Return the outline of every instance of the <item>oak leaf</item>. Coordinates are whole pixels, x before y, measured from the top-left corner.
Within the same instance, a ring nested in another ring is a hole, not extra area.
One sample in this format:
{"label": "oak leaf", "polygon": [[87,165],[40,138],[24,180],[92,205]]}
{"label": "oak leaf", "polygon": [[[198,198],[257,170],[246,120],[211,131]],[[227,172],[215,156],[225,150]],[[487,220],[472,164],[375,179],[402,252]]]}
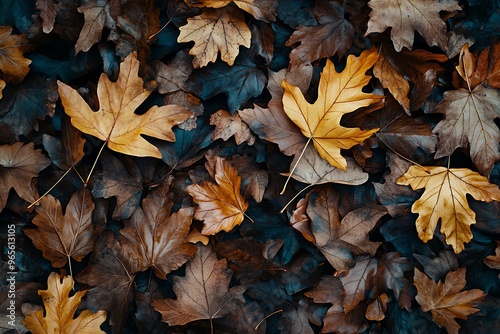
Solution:
{"label": "oak leaf", "polygon": [[66,208],[64,216],[60,201],[49,194],[40,200],[40,204],[35,209],[37,214],[32,221],[39,229],[25,229],[24,232],[33,242],[35,246],[43,252],[43,256],[50,261],[53,267],[60,268],[64,266],[72,258],[79,262],[89,253],[94,249],[94,234],[92,222],[92,213],[95,207],[89,190],[82,189],[72,195]]}
{"label": "oak leaf", "polygon": [[267,22],[275,20],[275,10],[278,5],[278,0],[184,0],[189,6],[198,7],[221,8],[233,3],[240,8],[253,16],[258,20],[266,21]]}
{"label": "oak leaf", "polygon": [[212,140],[221,139],[227,141],[230,137],[234,136],[237,146],[245,142],[249,145],[253,145],[255,141],[255,137],[254,137],[246,123],[243,122],[241,118],[238,114],[232,115],[226,110],[221,109],[214,113],[210,117],[210,124],[215,125],[215,129],[212,135]]}
{"label": "oak leaf", "polygon": [[55,5],[52,0],[36,0],[36,9],[40,11],[40,16],[42,19],[43,24],[42,25],[43,32],[47,34],[53,30],[56,17],[57,13]]}
{"label": "oak leaf", "polygon": [[205,66],[210,62],[215,62],[219,51],[220,51],[222,60],[229,65],[233,65],[239,51],[240,46],[250,47],[251,33],[245,22],[243,14],[238,8],[230,6],[219,9],[204,8],[201,15],[187,19],[187,24],[179,28],[180,32],[177,40],[180,44],[194,40],[195,44],[191,49],[189,53],[194,56],[193,65],[196,69]]}
{"label": "oak leaf", "polygon": [[212,250],[210,246],[202,246],[198,244],[196,256],[186,265],[186,274],[183,278],[177,276],[173,278],[173,289],[177,299],[165,299],[153,300],[154,309],[162,314],[162,321],[167,322],[170,326],[183,325],[196,320],[220,318],[232,313],[233,303],[240,301],[243,302],[241,294],[243,291],[237,287],[235,290],[229,289],[232,272],[227,269],[227,261],[223,259],[218,260],[216,254]]}
{"label": "oak leaf", "polygon": [[344,114],[352,112],[357,109],[382,100],[383,96],[363,92],[362,89],[369,81],[371,77],[364,74],[373,65],[379,57],[375,48],[363,51],[359,57],[351,55],[347,58],[347,63],[345,68],[341,73],[337,73],[333,64],[329,59],[321,75],[318,91],[318,97],[314,104],[309,104],[298,87],[290,85],[285,79],[281,84],[284,89],[283,102],[284,109],[289,118],[300,128],[304,136],[312,140],[315,148],[323,159],[327,161],[333,166],[345,171],[348,163],[341,154],[341,149],[348,149],[355,145],[360,143],[377,131],[379,129],[363,130],[356,128],[346,128],[340,125],[341,118]]}
{"label": "oak leaf", "polygon": [[439,141],[435,158],[451,155],[457,147],[469,147],[471,157],[474,164],[483,175],[489,175],[494,163],[500,159],[500,150],[498,144],[500,140],[500,131],[494,119],[500,117],[500,90],[481,84],[474,87],[478,80],[473,77],[473,65],[468,48],[464,47],[460,56],[460,63],[457,70],[467,83],[467,89],[461,88],[457,90],[448,91],[443,94],[443,99],[436,107],[433,112],[445,114],[445,118],[432,130],[438,135]]}
{"label": "oak leaf", "polygon": [[173,105],[163,106],[153,106],[145,114],[139,115],[134,113],[135,109],[152,93],[144,88],[142,79],[138,75],[139,63],[135,52],[132,52],[120,65],[120,73],[116,82],[111,82],[105,74],[100,75],[97,91],[100,105],[99,111],[94,112],[77,91],[62,82],[58,82],[59,92],[65,111],[71,118],[71,122],[75,127],[83,132],[94,136],[106,142],[109,148],[120,153],[137,156],[149,156],[161,158],[161,152],[140,135],[142,134],[169,141],[175,141],[175,136],[172,130],[173,126],[180,124],[192,116],[192,112],[185,108]]}
{"label": "oak leaf", "polygon": [[236,170],[231,164],[221,157],[216,157],[215,170],[215,178],[216,184],[204,180],[201,185],[196,184],[187,186],[187,191],[193,198],[194,202],[198,204],[194,215],[195,219],[204,220],[204,225],[201,233],[207,235],[213,235],[223,230],[230,231],[244,220],[244,213],[248,207],[248,204],[240,193],[241,179]]}
{"label": "oak leaf", "polygon": [[39,290],[38,293],[42,298],[45,307],[45,311],[39,310],[29,315],[23,320],[23,324],[34,334],[48,333],[77,334],[93,333],[104,334],[105,332],[100,329],[101,324],[106,320],[106,311],[101,310],[95,313],[88,310],[83,310],[78,317],[74,319],[75,312],[80,305],[82,299],[85,295],[87,291],[77,291],[71,298],[69,295],[74,286],[74,282],[71,276],[62,277],[62,283],[59,274],[52,272],[49,276],[47,282],[48,286],[48,290]]}
{"label": "oak leaf", "polygon": [[19,196],[26,201],[31,202],[35,200],[38,195],[33,193],[31,186],[32,179],[38,176],[39,172],[50,165],[50,160],[39,150],[35,150],[33,142],[24,145],[20,141],[10,145],[0,145],[0,212],[4,208],[7,202],[9,191],[13,188]]}
{"label": "oak leaf", "polygon": [[12,35],[12,28],[7,26],[0,26],[0,72],[2,76],[1,78],[3,81],[10,82],[17,84],[21,83],[30,70],[29,65],[31,61],[23,56],[23,52],[26,51],[28,40],[22,35]]}
{"label": "oak leaf", "polygon": [[301,43],[290,52],[290,58],[292,62],[304,63],[307,64],[319,59],[330,57],[337,54],[339,58],[343,58],[345,53],[349,50],[354,40],[354,27],[345,17],[344,6],[334,1],[322,0],[315,3],[314,13],[320,25],[314,26],[301,26],[297,27],[288,40],[285,45],[292,46],[297,43]]}
{"label": "oak leaf", "polygon": [[425,188],[424,194],[412,205],[412,212],[419,214],[416,223],[419,238],[424,242],[431,240],[439,220],[441,220],[441,227],[440,232],[446,236],[446,243],[452,246],[455,253],[460,253],[464,248],[464,243],[469,242],[473,237],[469,226],[475,223],[475,214],[469,206],[466,195],[470,194],[476,200],[487,202],[494,200],[500,200],[500,189],[496,185],[489,183],[487,178],[469,169],[461,168],[449,168],[432,166],[428,167],[410,166],[407,172],[395,181],[400,185],[410,185],[413,190]]}
{"label": "oak leaf", "polygon": [[391,38],[394,44],[395,49],[399,52],[404,47],[411,50],[413,45],[415,31],[419,32],[430,46],[436,45],[443,50],[446,50],[448,40],[445,23],[440,16],[440,11],[445,11],[452,12],[461,10],[457,0],[446,0],[437,2],[430,0],[413,1],[407,0],[370,0],[368,5],[372,10],[370,13],[370,18],[365,36],[373,32],[384,32],[387,28],[391,27]]}
{"label": "oak leaf", "polygon": [[433,320],[438,326],[443,327],[451,334],[458,334],[460,326],[453,318],[467,319],[468,315],[473,314],[481,310],[473,306],[481,301],[486,295],[482,290],[476,289],[460,291],[465,288],[466,282],[465,278],[466,268],[459,268],[458,270],[449,272],[446,276],[444,282],[436,282],[415,268],[414,279],[414,283],[418,292],[415,298],[424,312],[431,311]]}
{"label": "oak leaf", "polygon": [[191,225],[194,208],[181,208],[177,212],[170,214],[173,203],[173,194],[169,192],[169,186],[174,178],[169,178],[159,187],[154,189],[142,202],[142,208],[138,208],[129,219],[125,221],[125,227],[120,230],[121,238],[119,239],[131,263],[133,273],[146,270],[151,267],[156,276],[165,279],[167,274],[181,266],[195,254],[196,248],[187,242],[186,236]]}

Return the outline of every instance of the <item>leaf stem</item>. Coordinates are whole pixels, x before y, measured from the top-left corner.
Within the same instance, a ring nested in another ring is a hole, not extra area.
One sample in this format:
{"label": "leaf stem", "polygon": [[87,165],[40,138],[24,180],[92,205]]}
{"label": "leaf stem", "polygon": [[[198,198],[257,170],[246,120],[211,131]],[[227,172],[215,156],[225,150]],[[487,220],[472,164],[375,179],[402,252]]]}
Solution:
{"label": "leaf stem", "polygon": [[101,147],[96,158],[87,178],[84,183],[84,187],[86,188],[87,186],[94,169],[101,154],[108,141],[109,140],[106,140]]}
{"label": "leaf stem", "polygon": [[317,184],[315,183],[317,182],[310,184],[305,187],[301,190],[285,205],[280,212],[280,214],[284,213],[285,209],[303,192],[307,189]]}
{"label": "leaf stem", "polygon": [[255,223],[255,221],[245,213],[243,211],[243,215],[247,218],[253,223]]}
{"label": "leaf stem", "polygon": [[169,18],[169,19],[162,28],[155,33],[149,36],[148,39],[149,40],[153,38],[169,25],[177,13],[180,7],[180,4],[176,9],[171,18]]}
{"label": "leaf stem", "polygon": [[307,147],[312,138],[310,136],[304,147],[302,150],[302,151],[294,166],[289,174],[287,179],[281,192],[280,191],[280,195],[283,195],[286,189],[288,183],[296,168],[299,162],[304,154]]}
{"label": "leaf stem", "polygon": [[255,331],[258,330],[258,329],[263,322],[270,317],[278,313],[283,312],[283,309],[278,309],[280,310],[277,310],[269,314],[265,317],[256,325],[254,329]]}
{"label": "leaf stem", "polygon": [[419,167],[428,174],[432,174],[431,173],[428,169],[414,161],[408,158],[407,158],[399,153],[387,144],[388,143],[383,142],[385,146],[386,146],[393,152],[397,155],[404,160],[409,162]]}
{"label": "leaf stem", "polygon": [[43,198],[49,194],[57,185],[57,184],[61,182],[64,177],[72,170],[72,167],[70,167],[57,181],[54,185],[53,185],[41,196],[36,200],[30,204],[27,208],[28,209],[29,209],[35,205]]}

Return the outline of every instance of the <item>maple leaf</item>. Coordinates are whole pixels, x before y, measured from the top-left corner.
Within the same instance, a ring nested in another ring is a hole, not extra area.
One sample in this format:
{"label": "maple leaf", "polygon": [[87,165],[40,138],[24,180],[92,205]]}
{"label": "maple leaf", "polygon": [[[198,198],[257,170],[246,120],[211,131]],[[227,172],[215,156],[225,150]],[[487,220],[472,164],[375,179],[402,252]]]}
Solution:
{"label": "maple leaf", "polygon": [[72,258],[79,262],[89,253],[94,249],[94,234],[92,222],[92,213],[95,207],[89,190],[82,189],[72,195],[63,216],[61,204],[58,200],[49,194],[41,199],[39,204],[35,209],[37,214],[32,221],[39,229],[25,229],[24,232],[33,242],[35,246],[43,252],[43,256],[48,259],[54,268],[61,268]]}
{"label": "maple leaf", "polygon": [[243,302],[241,294],[243,291],[237,287],[235,290],[228,289],[232,274],[227,268],[227,261],[223,259],[218,260],[215,253],[210,246],[203,246],[197,245],[198,250],[195,256],[186,266],[186,275],[183,277],[174,276],[173,281],[173,289],[177,299],[164,299],[154,300],[152,304],[156,310],[162,314],[162,321],[167,322],[170,326],[183,325],[196,320],[220,318],[232,313],[233,304],[238,301]]}
{"label": "maple leaf", "polygon": [[297,43],[301,44],[290,52],[290,58],[292,62],[306,63],[310,63],[318,59],[330,57],[336,54],[342,59],[344,55],[351,46],[354,39],[354,27],[344,16],[344,6],[334,1],[322,0],[315,3],[314,13],[319,23],[317,26],[301,26],[297,27],[288,40],[285,45],[292,46]]}
{"label": "maple leaf", "polygon": [[486,202],[494,200],[500,200],[500,189],[496,185],[489,183],[487,178],[466,168],[454,168],[450,169],[443,167],[429,166],[423,167],[411,165],[407,172],[395,181],[400,185],[410,185],[413,190],[425,188],[424,194],[412,205],[412,212],[419,214],[416,223],[419,238],[424,242],[431,240],[439,220],[441,218],[441,227],[440,232],[446,236],[446,243],[452,246],[455,253],[460,253],[464,248],[464,243],[469,242],[473,237],[469,226],[475,223],[475,214],[469,206],[466,195],[470,194],[474,199]]}
{"label": "maple leaf", "polygon": [[192,116],[192,112],[185,108],[173,105],[163,106],[153,106],[145,114],[139,115],[134,113],[135,109],[152,93],[144,88],[142,80],[138,75],[139,64],[136,53],[132,52],[120,65],[120,73],[116,82],[111,82],[104,73],[100,76],[97,90],[100,106],[99,112],[94,112],[77,91],[62,82],[58,82],[60,96],[66,113],[70,116],[73,126],[83,132],[94,136],[106,142],[109,148],[120,153],[137,156],[149,156],[161,158],[161,152],[140,135],[142,134],[169,141],[175,141],[175,136],[172,130],[172,126],[180,124]]}
{"label": "maple leaf", "polygon": [[314,104],[309,104],[298,87],[290,85],[285,79],[281,84],[284,89],[283,102],[284,109],[289,118],[300,128],[304,136],[312,140],[315,148],[323,159],[327,161],[333,166],[342,170],[346,170],[347,162],[341,154],[341,149],[348,149],[355,145],[360,143],[377,131],[379,129],[365,130],[357,128],[346,128],[340,125],[340,121],[343,115],[360,108],[382,100],[383,96],[361,92],[362,88],[369,82],[370,77],[364,74],[376,61],[378,57],[376,49],[364,50],[359,57],[351,55],[347,58],[346,67],[341,73],[337,73],[333,64],[329,59],[321,75],[318,91],[318,97]]}
{"label": "maple leaf", "polygon": [[229,232],[237,225],[241,224],[244,219],[244,213],[249,205],[240,193],[241,177],[237,174],[237,170],[231,164],[221,157],[216,157],[215,168],[215,178],[216,184],[205,181],[200,185],[196,184],[187,186],[187,193],[193,197],[194,202],[198,204],[194,215],[195,219],[204,220],[204,225],[201,232],[206,235],[213,235],[223,230]]}
{"label": "maple leaf", "polygon": [[370,18],[365,36],[373,32],[383,32],[389,27],[391,27],[391,38],[394,44],[395,50],[399,52],[404,46],[411,50],[413,45],[415,31],[419,32],[430,46],[438,45],[442,50],[446,49],[448,40],[446,30],[446,25],[440,17],[440,11],[445,11],[452,12],[461,10],[457,0],[446,0],[437,2],[430,0],[413,1],[407,0],[370,0],[368,5],[372,10],[370,13]]}
{"label": "maple leaf", "polygon": [[116,27],[116,17],[122,8],[119,0],[83,0],[83,5],[77,8],[78,12],[84,14],[85,21],[75,46],[75,52],[77,55],[80,51],[87,52],[96,43],[100,41],[104,27],[111,28],[109,29]]}
{"label": "maple leaf", "polygon": [[498,144],[500,140],[500,133],[494,119],[500,117],[500,90],[481,84],[473,87],[477,80],[471,81],[470,77],[473,69],[473,64],[467,47],[463,47],[460,57],[460,63],[457,70],[467,83],[468,89],[461,88],[453,91],[446,91],[443,95],[443,99],[436,107],[433,112],[445,114],[445,118],[435,126],[433,132],[438,134],[439,142],[435,158],[451,155],[457,147],[469,147],[471,157],[474,164],[483,175],[489,175],[494,163],[500,159],[500,150]]}
{"label": "maple leaf", "polygon": [[459,268],[458,270],[449,272],[446,276],[444,282],[437,283],[415,268],[414,277],[414,283],[418,291],[416,299],[424,312],[431,311],[433,320],[438,326],[443,327],[451,334],[458,334],[460,326],[453,318],[467,319],[468,315],[481,311],[473,306],[482,300],[486,295],[482,290],[476,289],[460,291],[465,288],[466,282],[465,278],[466,268]]}
{"label": "maple leaf", "polygon": [[227,6],[232,3],[253,16],[258,20],[261,20],[267,22],[275,20],[275,10],[278,5],[279,0],[184,0],[189,6],[198,7],[221,8]]}
{"label": "maple leaf", "polygon": [[169,192],[169,186],[173,179],[172,176],[160,186],[151,192],[142,202],[142,209],[138,208],[133,214],[130,219],[125,221],[125,227],[119,231],[121,235],[120,242],[127,253],[131,263],[133,273],[146,270],[151,267],[156,276],[165,279],[167,274],[181,266],[195,254],[196,248],[186,240],[192,220],[194,208],[182,208],[170,215],[173,194]]}
{"label": "maple leaf", "polygon": [[31,61],[23,56],[23,51],[26,51],[28,40],[22,35],[12,35],[12,27],[0,26],[0,72],[2,75],[2,80],[19,84],[29,72],[29,65]]}
{"label": "maple leaf", "polygon": [[212,135],[213,140],[220,139],[227,141],[230,137],[234,136],[237,145],[239,145],[246,141],[249,145],[253,145],[255,141],[255,138],[248,127],[246,123],[242,122],[241,118],[238,114],[232,115],[226,110],[221,109],[214,113],[210,117],[210,124],[215,125],[215,129]]}
{"label": "maple leaf", "polygon": [[180,33],[177,39],[179,43],[194,41],[195,45],[191,49],[189,53],[194,56],[193,65],[196,69],[205,66],[210,62],[215,62],[219,51],[221,52],[221,59],[229,65],[233,65],[236,58],[239,52],[239,46],[250,47],[251,33],[245,22],[243,14],[240,10],[231,6],[218,9],[204,8],[201,15],[186,19],[189,23],[179,28]]}
{"label": "maple leaf", "polygon": [[45,333],[78,334],[93,333],[106,334],[100,328],[101,324],[106,320],[106,311],[101,310],[95,313],[88,310],[83,310],[78,317],[74,319],[75,312],[79,306],[86,291],[77,291],[71,298],[69,295],[74,286],[74,282],[72,276],[66,276],[62,278],[62,284],[59,274],[52,272],[49,276],[47,282],[48,286],[48,290],[39,290],[38,293],[42,298],[45,307],[45,311],[39,310],[29,315],[23,320],[23,324],[33,333]]}
{"label": "maple leaf", "polygon": [[459,64],[456,68],[462,78],[466,83],[466,85],[472,89],[481,84],[483,84],[488,87],[489,86],[496,88],[500,88],[500,43],[496,42],[491,48],[486,48],[475,54],[470,53],[468,44],[464,44],[460,52]]}
{"label": "maple leaf", "polygon": [[0,145],[0,212],[5,207],[10,189],[14,189],[19,196],[26,201],[30,202],[34,201],[38,194],[33,193],[31,186],[32,179],[38,176],[39,172],[50,165],[50,160],[38,149],[35,151],[33,141],[25,145],[19,141],[11,145]]}

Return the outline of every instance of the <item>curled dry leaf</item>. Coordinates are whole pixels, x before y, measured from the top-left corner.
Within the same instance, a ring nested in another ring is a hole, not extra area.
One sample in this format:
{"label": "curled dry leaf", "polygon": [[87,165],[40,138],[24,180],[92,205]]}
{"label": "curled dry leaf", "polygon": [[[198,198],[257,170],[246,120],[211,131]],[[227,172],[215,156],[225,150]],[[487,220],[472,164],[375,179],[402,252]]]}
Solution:
{"label": "curled dry leaf", "polygon": [[38,149],[35,151],[33,141],[25,145],[19,141],[11,145],[0,145],[0,212],[5,207],[8,197],[10,189],[14,188],[19,197],[29,202],[33,202],[39,195],[34,193],[31,184],[33,178],[38,177],[39,172],[50,165],[50,160]]}
{"label": "curled dry leaf", "polygon": [[77,291],[71,298],[69,295],[74,286],[74,282],[71,276],[62,277],[62,284],[60,275],[52,271],[47,280],[48,290],[39,290],[38,293],[42,298],[44,305],[45,311],[39,310],[29,315],[23,320],[23,324],[34,334],[50,333],[73,334],[84,334],[88,333],[105,334],[100,328],[101,324],[106,320],[106,311],[101,310],[95,313],[88,310],[83,310],[76,319],[74,315],[87,291]]}
{"label": "curled dry leaf", "polygon": [[425,167],[415,166],[410,166],[407,172],[395,181],[400,185],[410,185],[413,190],[425,188],[424,194],[412,205],[412,212],[420,214],[415,223],[421,240],[426,242],[433,238],[433,235],[439,220],[441,220],[441,227],[440,232],[446,235],[446,243],[452,246],[455,253],[460,253],[464,248],[464,244],[472,239],[471,225],[476,223],[475,219],[476,215],[469,206],[466,195],[470,195],[477,200],[487,202],[494,200],[500,200],[500,189],[496,185],[489,183],[487,178],[466,168],[450,169],[443,167],[429,166]]}
{"label": "curled dry leaf", "polygon": [[348,149],[355,145],[360,143],[377,131],[379,129],[363,130],[356,128],[346,128],[340,125],[341,118],[344,114],[352,112],[357,109],[382,100],[383,96],[362,92],[363,87],[370,81],[370,76],[365,75],[366,71],[371,68],[378,58],[377,50],[374,48],[363,51],[358,58],[352,55],[348,57],[345,69],[340,74],[336,71],[333,63],[329,59],[321,75],[318,91],[318,97],[314,104],[308,103],[299,88],[291,85],[285,80],[281,83],[284,89],[283,102],[284,109],[289,118],[300,128],[304,136],[312,140],[315,148],[321,157],[335,167],[345,171],[347,167],[347,162],[341,154],[341,149]]}
{"label": "curled dry leaf", "polygon": [[210,117],[210,124],[215,125],[215,129],[212,135],[212,140],[221,139],[227,141],[230,137],[234,136],[237,146],[245,142],[249,145],[253,145],[255,141],[255,137],[254,137],[246,123],[243,122],[239,114],[232,115],[226,110],[221,109],[214,113]]}
{"label": "curled dry leaf", "polygon": [[201,185],[196,184],[187,186],[187,191],[193,198],[194,202],[198,204],[194,215],[195,219],[204,220],[204,225],[201,233],[207,235],[213,235],[223,230],[230,231],[244,220],[244,213],[249,205],[240,193],[241,179],[236,170],[231,164],[221,157],[216,157],[215,170],[215,178],[216,184],[204,180]]}
{"label": "curled dry leaf", "polygon": [[437,283],[415,268],[414,279],[414,283],[418,291],[416,299],[424,312],[431,311],[433,320],[438,326],[443,327],[451,334],[458,334],[460,326],[454,319],[458,318],[466,320],[469,315],[481,310],[473,306],[481,301],[486,295],[482,290],[476,289],[460,291],[465,288],[466,282],[465,278],[466,268],[459,268],[458,270],[449,272],[446,276],[444,282],[439,281]]}
{"label": "curled dry leaf", "polygon": [[229,65],[233,65],[239,51],[240,46],[250,47],[251,33],[245,22],[243,13],[237,8],[230,6],[219,9],[204,8],[201,15],[187,19],[187,24],[179,28],[180,32],[177,40],[180,44],[194,40],[195,44],[191,49],[189,53],[194,56],[193,65],[196,69],[205,66],[210,62],[215,62],[219,51],[221,52],[221,59]]}
{"label": "curled dry leaf", "polygon": [[106,142],[109,148],[120,153],[137,156],[149,156],[161,158],[161,152],[140,135],[142,134],[169,141],[175,141],[175,136],[171,127],[182,123],[194,115],[188,109],[174,105],[162,106],[153,106],[145,114],[139,115],[134,113],[135,109],[150,95],[151,91],[144,89],[142,79],[138,76],[139,64],[136,53],[132,52],[120,65],[120,73],[116,82],[111,82],[105,74],[100,75],[97,91],[100,107],[99,111],[94,112],[77,91],[62,82],[58,82],[59,92],[65,111],[71,118],[72,124],[81,131],[94,136]]}
{"label": "curled dry leaf", "polygon": [[89,253],[94,249],[94,245],[95,239],[92,222],[92,213],[95,207],[89,189],[82,189],[72,195],[63,216],[62,206],[60,202],[50,194],[40,200],[40,204],[35,209],[37,214],[32,221],[39,229],[25,229],[24,232],[33,242],[35,246],[43,252],[43,256],[50,261],[53,267],[57,268],[61,268],[72,258],[79,262]]}

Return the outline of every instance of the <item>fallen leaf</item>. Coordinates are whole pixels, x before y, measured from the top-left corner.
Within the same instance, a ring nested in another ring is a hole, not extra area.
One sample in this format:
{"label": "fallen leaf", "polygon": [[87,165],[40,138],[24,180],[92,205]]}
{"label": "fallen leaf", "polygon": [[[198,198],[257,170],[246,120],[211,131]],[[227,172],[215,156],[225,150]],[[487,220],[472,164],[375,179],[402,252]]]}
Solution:
{"label": "fallen leaf", "polygon": [[469,44],[464,44],[460,52],[459,60],[459,64],[456,68],[458,72],[467,85],[464,88],[470,87],[471,90],[483,83],[486,87],[490,86],[496,88],[500,88],[500,43],[497,42],[491,47],[486,48],[475,54],[470,53],[469,48]]}
{"label": "fallen leaf", "polygon": [[253,145],[255,141],[255,138],[248,127],[246,123],[242,122],[242,120],[238,114],[232,115],[226,110],[221,109],[213,113],[210,117],[210,124],[215,125],[215,129],[212,133],[212,140],[221,139],[227,141],[230,137],[234,136],[237,146],[245,142],[249,145]]}
{"label": "fallen leaf", "polygon": [[83,310],[76,319],[74,315],[87,291],[77,291],[71,298],[69,295],[74,286],[74,282],[72,276],[66,276],[62,278],[62,284],[59,274],[52,272],[49,276],[47,282],[48,286],[48,290],[39,290],[38,293],[42,298],[46,311],[40,310],[25,317],[23,323],[33,334],[44,333],[55,333],[68,334],[72,333],[76,334],[95,333],[104,334],[100,327],[106,319],[106,311],[101,310],[95,313],[88,310]]}
{"label": "fallen leaf", "polygon": [[351,46],[354,40],[354,27],[345,17],[345,2],[343,5],[334,1],[323,0],[315,2],[314,13],[319,25],[315,26],[298,26],[284,45],[293,46],[298,43],[301,44],[291,50],[290,59],[293,62],[308,64],[316,60],[333,56],[336,54],[342,59]]}
{"label": "fallen leaf", "polygon": [[[498,240],[497,242],[497,246],[495,250],[495,255],[490,255],[485,258],[483,262],[490,268],[500,270],[500,243]],[[500,279],[500,275],[499,273],[499,277]]]}
{"label": "fallen leaf", "polygon": [[[432,112],[445,114],[445,118],[433,129],[434,133],[438,134],[439,142],[435,158],[451,155],[457,147],[469,147],[471,159],[482,175],[489,175],[494,163],[500,159],[500,151],[499,147],[500,135],[499,129],[494,119],[500,117],[500,90],[480,84],[473,88],[469,79],[473,70],[471,63],[463,61],[456,69],[466,79],[469,88],[447,91],[443,95],[443,99]],[[466,46],[461,54],[461,59],[470,57]]]}
{"label": "fallen leaf", "polygon": [[3,81],[11,82],[17,84],[21,83],[30,70],[29,67],[31,61],[23,56],[23,52],[27,51],[28,41],[24,35],[12,35],[12,27],[0,26],[0,69]]}
{"label": "fallen leaf", "polygon": [[55,6],[52,0],[36,0],[36,9],[40,11],[40,16],[43,22],[42,27],[44,33],[49,34],[53,30],[56,17],[57,14]]}
{"label": "fallen leaf", "polygon": [[250,26],[252,38],[251,43],[250,51],[263,58],[267,64],[271,64],[274,54],[274,47],[275,35],[273,30],[271,24],[260,21],[254,21]]}
{"label": "fallen leaf", "polygon": [[414,279],[414,283],[418,292],[416,300],[421,306],[422,310],[425,312],[431,311],[433,320],[437,325],[446,329],[448,333],[458,334],[460,326],[453,318],[467,319],[468,316],[481,310],[473,306],[481,301],[486,295],[482,290],[476,289],[460,291],[465,288],[466,282],[465,278],[466,268],[459,268],[458,270],[449,272],[446,276],[444,282],[436,282],[415,268]]}
{"label": "fallen leaf", "polygon": [[178,43],[185,43],[191,41],[195,42],[189,53],[194,56],[193,63],[194,68],[200,68],[205,66],[210,62],[215,62],[219,51],[221,52],[221,59],[229,65],[232,66],[239,52],[239,46],[250,47],[251,33],[245,22],[243,14],[240,10],[231,6],[218,9],[204,8],[201,15],[187,19],[187,24],[179,28],[180,33],[177,39]]}
{"label": "fallen leaf", "polygon": [[228,160],[237,170],[242,179],[241,190],[243,197],[251,196],[257,203],[261,202],[268,184],[269,179],[267,171],[260,168],[258,164],[253,161],[252,157],[245,155],[244,156],[238,155],[234,155]]}
{"label": "fallen leaf", "polygon": [[6,82],[1,79],[0,80],[0,98],[1,100],[3,96],[2,92],[6,85]]}
{"label": "fallen leaf", "polygon": [[233,3],[240,8],[253,16],[258,20],[261,20],[267,22],[275,20],[275,10],[278,5],[278,0],[184,0],[189,6],[198,7],[221,8]]}
{"label": "fallen leaf", "polygon": [[218,260],[210,246],[200,246],[198,243],[198,250],[195,256],[186,266],[186,275],[183,277],[174,276],[173,281],[173,290],[177,299],[165,299],[153,300],[154,309],[162,314],[162,321],[166,322],[171,326],[183,325],[196,320],[220,318],[232,313],[233,303],[243,302],[241,294],[243,291],[236,289],[236,291],[229,289],[229,285],[232,274],[227,268],[227,261],[224,259]]}
{"label": "fallen leaf", "polygon": [[194,202],[198,204],[194,215],[195,219],[204,220],[204,225],[201,233],[207,235],[213,235],[223,230],[228,232],[241,223],[244,219],[244,213],[249,205],[240,194],[241,177],[237,174],[237,170],[231,164],[221,157],[216,157],[215,172],[215,178],[216,184],[205,181],[200,185],[196,184],[187,186],[187,193],[193,197]]}
{"label": "fallen leaf", "polygon": [[35,151],[33,141],[25,145],[19,141],[11,145],[0,145],[0,211],[4,209],[7,202],[10,189],[14,188],[19,197],[28,202],[33,202],[39,195],[34,193],[32,187],[30,186],[33,178],[38,177],[39,172],[50,165],[50,161],[38,148]]}
{"label": "fallen leaf", "polygon": [[173,194],[168,191],[173,178],[169,178],[159,187],[154,189],[142,202],[142,208],[136,209],[130,219],[125,221],[125,227],[119,231],[122,236],[119,240],[128,256],[132,269],[132,273],[144,271],[151,267],[157,277],[165,279],[167,274],[177,269],[194,256],[196,249],[192,244],[188,243],[186,237],[190,228],[194,211],[194,208],[182,208],[173,214],[169,213],[173,204]]}
{"label": "fallen leaf", "polygon": [[182,89],[182,83],[188,79],[193,70],[191,62],[192,62],[191,57],[185,49],[177,53],[172,61],[167,65],[160,61],[153,62],[152,67],[155,73],[155,78],[158,82],[158,92],[161,94],[165,94],[177,91]]}
{"label": "fallen leaf", "polygon": [[434,257],[430,257],[418,254],[415,254],[415,257],[419,263],[423,266],[425,274],[434,280],[438,281],[445,278],[445,276],[451,271],[456,271],[459,267],[457,258],[455,254],[449,251],[440,251],[438,255]]}
{"label": "fallen leaf", "polygon": [[95,249],[90,259],[89,265],[75,277],[78,282],[92,287],[87,293],[84,304],[90,307],[98,307],[108,311],[109,321],[112,333],[122,333],[124,325],[132,309],[132,305],[134,292],[134,282],[135,274],[131,274],[131,268],[128,259],[123,252],[121,246],[115,239],[113,233],[109,230],[105,230],[96,242]]}
{"label": "fallen leaf", "polygon": [[173,126],[180,124],[192,116],[192,112],[185,108],[173,105],[163,106],[153,106],[145,114],[139,115],[134,113],[135,109],[152,93],[144,88],[142,80],[138,75],[139,64],[136,53],[132,52],[120,65],[120,73],[117,82],[111,82],[104,73],[100,75],[98,86],[98,95],[100,106],[99,111],[94,112],[77,91],[62,82],[58,82],[59,92],[65,111],[71,118],[71,122],[75,127],[83,132],[94,136],[106,142],[109,148],[120,153],[137,156],[149,156],[161,158],[161,152],[140,135],[142,134],[169,141],[175,141],[175,137],[172,131]]}
{"label": "fallen leaf", "polygon": [[500,191],[496,185],[489,183],[487,178],[466,168],[456,168],[448,169],[444,167],[429,166],[423,167],[411,165],[407,172],[395,181],[400,185],[410,185],[413,190],[425,188],[424,194],[412,205],[412,212],[419,214],[416,225],[419,237],[424,243],[432,239],[439,220],[441,220],[441,227],[440,232],[446,236],[446,243],[452,246],[455,253],[460,253],[464,248],[464,243],[469,242],[473,237],[469,226],[475,223],[475,213],[470,209],[466,195],[470,194],[476,200],[487,202],[494,200],[500,200]]}
{"label": "fallen leaf", "polygon": [[35,229],[24,229],[24,233],[31,239],[36,247],[43,252],[43,256],[50,261],[53,267],[58,268],[62,268],[72,258],[79,262],[94,249],[95,238],[92,221],[92,213],[95,207],[89,190],[82,189],[72,195],[63,215],[63,212],[60,201],[49,194],[41,199],[39,205],[35,207],[37,215],[33,218],[32,222],[39,228]]}
{"label": "fallen leaf", "polygon": [[372,10],[370,13],[370,18],[365,36],[373,32],[384,32],[387,28],[391,27],[391,38],[394,44],[395,49],[398,53],[404,47],[411,50],[413,46],[414,36],[416,30],[426,41],[431,46],[436,45],[443,50],[446,49],[448,40],[445,23],[440,16],[440,11],[445,11],[452,12],[461,10],[457,0],[447,0],[436,2],[428,0],[424,0],[416,2],[405,0],[400,1],[394,0],[370,0],[368,5]]}
{"label": "fallen leaf", "polygon": [[360,108],[382,100],[383,96],[363,92],[362,88],[369,82],[370,77],[364,74],[376,61],[379,56],[375,48],[363,51],[359,57],[350,55],[347,60],[346,68],[339,74],[329,59],[321,75],[318,91],[318,98],[314,104],[309,104],[298,87],[290,85],[286,80],[281,83],[285,91],[283,98],[284,109],[288,116],[301,130],[304,136],[313,142],[315,148],[323,159],[327,161],[333,166],[345,171],[348,163],[341,154],[341,149],[348,149],[355,145],[360,143],[377,131],[379,129],[363,130],[356,128],[346,128],[340,125],[340,121],[343,115]]}

